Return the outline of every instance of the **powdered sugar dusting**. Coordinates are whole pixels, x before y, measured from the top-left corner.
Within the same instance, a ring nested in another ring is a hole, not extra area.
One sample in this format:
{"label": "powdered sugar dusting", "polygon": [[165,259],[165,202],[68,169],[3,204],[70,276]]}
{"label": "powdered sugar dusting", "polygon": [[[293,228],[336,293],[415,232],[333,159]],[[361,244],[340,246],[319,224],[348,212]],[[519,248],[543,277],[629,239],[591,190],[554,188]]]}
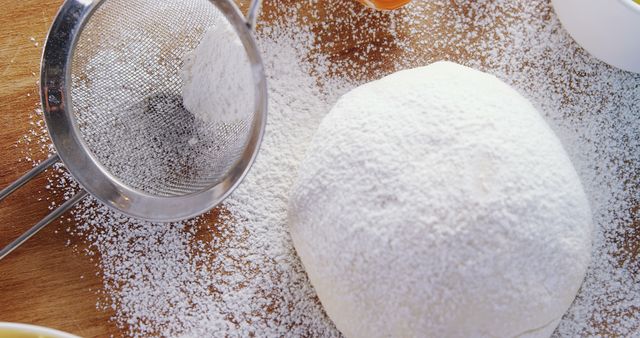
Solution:
{"label": "powdered sugar dusting", "polygon": [[[151,224],[125,218],[88,201],[75,212],[78,228],[70,230],[92,244],[87,254],[96,255],[104,277],[101,305],[115,309],[115,321],[131,336],[165,336],[211,334],[237,336],[335,336],[340,335],[325,316],[295,254],[285,227],[286,203],[292,175],[314,129],[339,95],[357,82],[378,78],[395,70],[424,65],[440,59],[455,61],[493,74],[517,88],[541,110],[563,142],[579,172],[590,200],[596,225],[593,261],[579,295],[557,330],[556,336],[612,335],[631,336],[640,329],[640,290],[638,257],[637,204],[640,200],[637,174],[640,170],[640,118],[640,75],[622,72],[595,60],[575,44],[560,25],[548,2],[520,0],[475,1],[416,1],[399,11],[379,13],[348,1],[313,1],[292,5],[283,0],[274,0],[263,16],[269,23],[260,23],[259,41],[269,77],[270,107],[267,134],[255,166],[243,184],[225,204],[218,223],[211,224],[203,220],[172,224]],[[62,186],[67,195],[73,189],[67,174],[51,186]],[[31,137],[31,144],[45,142],[38,137]],[[36,135],[42,135],[41,126],[35,126]]]}

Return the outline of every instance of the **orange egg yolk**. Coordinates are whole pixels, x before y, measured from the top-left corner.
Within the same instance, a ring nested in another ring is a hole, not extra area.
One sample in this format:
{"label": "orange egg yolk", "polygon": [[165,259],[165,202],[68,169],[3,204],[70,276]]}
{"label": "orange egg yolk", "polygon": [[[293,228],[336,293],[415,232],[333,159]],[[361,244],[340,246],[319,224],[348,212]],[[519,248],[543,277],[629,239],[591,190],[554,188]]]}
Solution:
{"label": "orange egg yolk", "polygon": [[410,2],[412,0],[358,0],[367,6],[381,10],[391,10],[396,9]]}

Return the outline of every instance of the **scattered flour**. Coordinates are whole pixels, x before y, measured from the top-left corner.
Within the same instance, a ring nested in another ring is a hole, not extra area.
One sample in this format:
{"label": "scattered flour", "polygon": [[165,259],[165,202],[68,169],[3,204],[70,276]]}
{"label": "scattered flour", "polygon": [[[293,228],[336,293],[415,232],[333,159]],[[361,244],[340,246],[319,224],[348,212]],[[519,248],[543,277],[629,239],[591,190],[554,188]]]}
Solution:
{"label": "scattered flour", "polygon": [[[103,301],[99,306],[116,310],[114,320],[132,336],[211,336],[223,333],[232,336],[338,336],[336,329],[324,314],[291,244],[286,224],[286,194],[294,177],[281,172],[294,172],[307,143],[323,115],[328,110],[343,86],[339,81],[328,86],[331,92],[322,92],[307,63],[300,63],[309,47],[312,35],[299,30],[294,36],[273,26],[269,36],[264,36],[261,41],[265,64],[269,70],[270,108],[267,130],[278,130],[266,135],[261,150],[260,160],[254,164],[252,172],[220,211],[219,222],[211,224],[201,220],[170,224],[152,224],[125,217],[87,199],[75,214],[78,225],[72,232],[86,237],[90,245],[89,254],[98,254],[104,280]],[[316,60],[316,67],[324,61]]]}
{"label": "scattered flour", "polygon": [[184,107],[204,122],[226,122],[244,118],[253,113],[254,101],[254,85],[252,77],[251,68],[246,52],[238,36],[227,20],[220,18],[215,25],[206,32],[199,44],[193,51],[185,55],[181,76],[184,83],[182,94]]}
{"label": "scattered flour", "polygon": [[[91,245],[86,254],[95,256],[104,280],[100,306],[114,310],[114,321],[130,336],[170,336],[212,333],[231,336],[336,336],[340,335],[324,314],[294,252],[286,226],[286,207],[293,174],[316,127],[340,94],[362,81],[373,80],[391,72],[447,59],[489,72],[515,87],[538,107],[564,144],[579,173],[593,209],[595,227],[593,259],[580,293],[554,333],[559,337],[596,335],[633,336],[640,330],[640,267],[638,256],[640,236],[637,232],[640,189],[636,175],[640,172],[640,75],[618,71],[596,60],[576,45],[561,27],[548,2],[521,0],[471,1],[415,1],[399,11],[378,13],[351,1],[310,1],[293,5],[281,0],[272,0],[261,17],[270,23],[260,23],[259,42],[269,77],[270,105],[267,132],[259,157],[246,180],[218,212],[220,222],[203,220],[172,224],[154,224],[128,219],[88,200],[73,213],[76,225],[66,227],[71,234],[82,237]],[[35,158],[40,148],[49,149],[45,129],[35,115],[33,130],[21,141]],[[76,184],[62,170],[50,185],[56,191],[71,195]]]}

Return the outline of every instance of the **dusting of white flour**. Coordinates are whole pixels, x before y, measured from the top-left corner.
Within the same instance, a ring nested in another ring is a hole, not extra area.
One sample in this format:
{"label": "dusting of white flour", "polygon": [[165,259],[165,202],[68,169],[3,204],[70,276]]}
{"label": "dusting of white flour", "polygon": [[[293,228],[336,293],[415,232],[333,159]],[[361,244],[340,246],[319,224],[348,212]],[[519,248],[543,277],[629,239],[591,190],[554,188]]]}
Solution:
{"label": "dusting of white flour", "polygon": [[184,83],[182,92],[184,107],[201,120],[205,122],[224,122],[245,118],[253,113],[254,95],[254,85],[252,77],[251,68],[245,49],[237,34],[225,18],[220,18],[204,35],[196,48],[185,55],[180,75]]}
{"label": "dusting of white flour", "polygon": [[[68,226],[69,233],[82,237],[91,245],[86,254],[95,255],[104,281],[101,305],[114,311],[114,320],[129,336],[169,336],[205,334],[223,336],[336,336],[340,335],[322,311],[292,246],[286,226],[286,207],[294,173],[314,130],[340,94],[356,84],[336,85],[330,78],[373,80],[396,70],[425,65],[444,58],[491,73],[516,88],[537,106],[564,144],[580,176],[593,209],[595,226],[593,260],[577,298],[554,334],[560,337],[597,335],[634,336],[640,328],[640,270],[637,254],[640,237],[637,233],[639,192],[637,175],[640,171],[640,75],[622,72],[597,61],[575,44],[560,24],[547,1],[511,0],[483,1],[415,1],[399,11],[378,13],[350,1],[310,1],[291,6],[290,2],[274,0],[265,9],[258,38],[267,71],[270,90],[268,127],[259,157],[244,184],[226,201],[220,222],[199,221],[174,224],[154,224],[128,219],[88,201],[75,212],[75,226]],[[23,141],[37,154],[37,142],[44,142],[46,131],[41,123],[34,123],[34,131]],[[69,195],[75,185],[67,174],[62,174],[50,186]],[[319,44],[327,54],[316,54]]]}
{"label": "dusting of white flour", "polygon": [[[339,336],[338,332],[323,311],[293,249],[286,225],[286,192],[294,177],[282,172],[295,172],[299,158],[304,154],[305,147],[320,120],[342,89],[342,83],[332,83],[330,92],[322,93],[308,63],[300,63],[310,46],[312,35],[299,30],[294,36],[273,26],[270,35],[260,39],[265,65],[269,69],[270,107],[267,131],[260,153],[260,161],[256,162],[246,180],[225,203],[227,211],[222,211],[217,223],[209,224],[196,221],[168,224],[154,224],[125,217],[87,199],[76,213],[78,225],[74,232],[86,237],[90,244],[90,252],[99,254],[104,283],[102,307],[116,310],[114,320],[132,336],[211,336],[223,334],[233,336]],[[317,60],[315,65],[320,66],[325,61]]]}

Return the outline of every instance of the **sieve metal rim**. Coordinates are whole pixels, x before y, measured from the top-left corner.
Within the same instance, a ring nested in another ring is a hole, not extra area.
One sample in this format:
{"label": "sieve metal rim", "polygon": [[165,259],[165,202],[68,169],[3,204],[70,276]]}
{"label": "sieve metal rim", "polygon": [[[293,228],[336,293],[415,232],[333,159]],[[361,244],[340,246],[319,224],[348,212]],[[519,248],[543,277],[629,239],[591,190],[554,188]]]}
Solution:
{"label": "sieve metal rim", "polygon": [[67,0],[59,10],[49,32],[43,53],[41,67],[41,100],[46,124],[51,138],[58,154],[65,166],[74,178],[85,190],[107,206],[133,217],[153,221],[165,222],[182,220],[199,215],[213,208],[228,196],[241,182],[248,172],[257,155],[266,125],[267,105],[267,87],[263,64],[252,31],[260,0],[253,0],[248,19],[244,17],[236,5],[230,0],[207,0],[219,9],[235,30],[246,50],[254,79],[255,105],[255,115],[247,146],[238,161],[221,182],[198,192],[180,196],[155,196],[128,186],[103,167],[89,149],[83,140],[73,112],[71,89],[71,73],[74,51],[80,35],[86,23],[101,4],[109,0]]}

